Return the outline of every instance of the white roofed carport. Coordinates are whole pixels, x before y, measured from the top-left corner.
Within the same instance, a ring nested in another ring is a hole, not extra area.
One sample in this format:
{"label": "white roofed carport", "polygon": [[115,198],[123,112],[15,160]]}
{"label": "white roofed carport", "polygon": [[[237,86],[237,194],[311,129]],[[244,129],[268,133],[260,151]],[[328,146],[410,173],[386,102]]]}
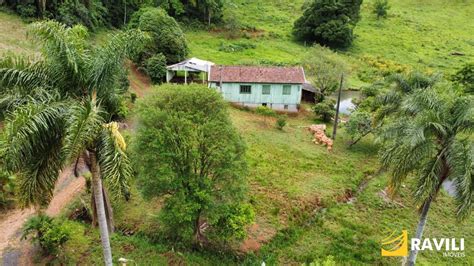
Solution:
{"label": "white roofed carport", "polygon": [[200,72],[203,74],[202,77],[203,84],[204,82],[204,74],[210,72],[211,66],[215,64],[212,62],[203,60],[196,58],[193,57],[184,61],[168,66],[167,67],[166,80],[168,84],[174,76],[177,71],[184,71],[185,73],[185,84],[187,84],[188,72]]}

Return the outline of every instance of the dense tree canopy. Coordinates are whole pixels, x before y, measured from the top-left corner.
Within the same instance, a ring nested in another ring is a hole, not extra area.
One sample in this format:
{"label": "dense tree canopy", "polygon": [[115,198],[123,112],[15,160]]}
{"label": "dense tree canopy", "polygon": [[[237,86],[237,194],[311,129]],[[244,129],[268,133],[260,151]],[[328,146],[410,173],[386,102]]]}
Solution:
{"label": "dense tree canopy", "polygon": [[153,39],[137,57],[136,61],[141,64],[145,62],[148,58],[161,52],[166,58],[168,64],[175,63],[185,59],[188,53],[188,46],[184,34],[176,20],[168,15],[162,8],[142,8],[134,14],[130,23],[131,28],[135,27],[150,34]]}
{"label": "dense tree canopy", "polygon": [[[135,159],[142,189],[147,196],[166,196],[163,208],[160,213],[163,228],[168,237],[188,242],[200,243],[213,238],[221,240],[236,238],[242,238],[245,234],[244,226],[252,219],[253,213],[249,206],[245,204],[246,177],[245,146],[241,138],[233,127],[226,109],[226,104],[219,93],[202,85],[178,86],[161,86],[158,94],[152,95],[142,103],[139,113],[140,123],[135,142]],[[203,230],[206,226],[210,229]]]}
{"label": "dense tree canopy", "polygon": [[157,0],[156,5],[166,10],[171,16],[182,19],[194,19],[205,22],[209,24],[213,22],[221,20],[224,6],[224,0],[198,0],[194,1],[180,0]]}
{"label": "dense tree canopy", "polygon": [[222,19],[222,13],[224,6],[224,0],[200,0],[196,1],[176,0],[118,0],[114,1],[110,0],[70,0],[58,1],[36,0],[6,0],[5,3],[21,16],[25,18],[47,18],[57,20],[67,25],[72,26],[76,24],[81,24],[93,30],[99,27],[104,26],[121,27],[129,21],[133,13],[142,7],[160,7],[166,10],[171,16],[181,20],[195,20],[207,23],[218,22]]}
{"label": "dense tree canopy", "polygon": [[359,19],[359,13],[362,0],[314,0],[304,11],[303,15],[299,19],[295,21],[293,32],[294,36],[299,40],[303,41],[314,42],[334,48],[344,48],[350,46],[354,37],[352,31]]}

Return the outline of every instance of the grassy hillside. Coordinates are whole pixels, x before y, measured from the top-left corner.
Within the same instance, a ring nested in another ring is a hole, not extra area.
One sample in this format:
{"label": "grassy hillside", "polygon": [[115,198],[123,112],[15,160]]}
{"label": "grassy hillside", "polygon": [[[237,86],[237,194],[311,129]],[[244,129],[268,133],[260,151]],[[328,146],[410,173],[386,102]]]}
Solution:
{"label": "grassy hillside", "polygon": [[[336,261],[350,265],[365,264],[398,265],[401,258],[380,257],[380,241],[393,231],[406,229],[412,237],[419,217],[408,187],[403,189],[393,201],[388,199],[383,192],[387,185],[387,174],[377,172],[379,167],[376,157],[376,148],[369,140],[365,140],[351,149],[347,148],[347,137],[342,129],[331,154],[325,148],[311,143],[312,136],[302,127],[314,122],[311,116],[290,117],[288,127],[283,131],[275,129],[271,120],[264,121],[262,117],[249,112],[231,108],[232,121],[244,138],[248,147],[247,159],[249,164],[250,200],[256,212],[256,223],[250,229],[249,237],[242,246],[235,248],[246,250],[249,254],[236,256],[224,253],[200,252],[178,249],[167,243],[150,241],[145,236],[161,237],[155,232],[157,224],[156,215],[159,210],[159,201],[145,202],[135,190],[131,202],[115,205],[116,228],[126,233],[133,232],[134,236],[125,236],[119,232],[111,239],[115,258],[126,257],[146,266],[158,262],[170,264],[185,263],[195,265],[235,265],[239,264],[258,265],[263,261],[270,265],[300,265],[305,262],[322,261],[332,255]],[[459,224],[454,217],[454,200],[442,191],[430,211],[424,237],[463,237],[466,241],[466,258],[448,258],[437,252],[421,252],[418,259],[419,265],[459,265],[471,261],[474,250],[474,218]],[[98,244],[98,234],[87,225],[74,223],[77,233],[66,245],[66,252],[70,260],[88,264],[101,262],[102,254]],[[250,252],[260,246],[260,251]]]}
{"label": "grassy hillside", "polygon": [[[474,5],[471,1],[423,0],[419,1],[407,0],[390,1],[391,8],[387,19],[377,20],[372,11],[372,1],[366,0],[361,9],[361,20],[355,29],[356,38],[353,46],[348,51],[341,51],[342,56],[351,64],[353,71],[350,86],[356,87],[371,81],[384,74],[389,69],[401,69],[405,70],[418,69],[423,71],[451,73],[463,64],[474,60],[474,21],[472,17]],[[304,44],[295,43],[292,39],[291,32],[293,23],[302,13],[301,7],[304,1],[270,0],[257,1],[245,0],[235,0],[232,10],[228,12],[237,19],[241,25],[253,30],[246,33],[244,38],[232,39],[226,38],[228,33],[217,30],[209,32],[189,30],[186,35],[190,43],[191,55],[221,64],[283,63],[290,64],[298,64],[307,49]],[[255,47],[232,52],[222,49],[234,45],[241,46],[255,45]],[[464,53],[463,57],[450,54],[454,52]]]}
{"label": "grassy hillside", "polygon": [[[418,214],[407,186],[394,201],[389,200],[383,192],[387,185],[387,175],[378,171],[377,148],[367,139],[351,149],[347,149],[345,132],[341,129],[332,154],[312,143],[310,134],[302,127],[314,123],[311,113],[289,118],[289,126],[283,131],[273,129],[273,121],[264,122],[262,118],[252,113],[230,108],[231,118],[247,143],[248,149],[247,159],[249,164],[250,200],[257,213],[256,224],[251,228],[249,237],[240,249],[251,250],[261,248],[254,253],[236,255],[180,250],[169,244],[150,240],[156,230],[156,214],[159,210],[160,201],[146,202],[135,189],[132,201],[115,205],[117,225],[121,232],[114,234],[112,241],[115,259],[122,257],[135,260],[140,266],[160,263],[204,265],[241,264],[258,265],[263,259],[268,265],[281,264],[297,265],[315,260],[325,260],[327,256],[334,256],[338,262],[350,264],[399,264],[400,258],[384,258],[380,256],[380,242],[390,231],[406,229],[413,236]],[[378,22],[370,12],[370,1],[364,1],[362,19],[356,30],[357,38],[352,48],[340,54],[353,66],[352,86],[361,85],[382,74],[386,67],[420,68],[426,71],[442,71],[450,73],[462,63],[473,60],[474,22],[470,17],[474,10],[474,5],[468,1],[414,0],[393,0],[389,18]],[[226,39],[227,32],[186,30],[192,55],[224,64],[267,63],[297,64],[307,49],[304,45],[293,42],[290,34],[293,22],[301,13],[302,0],[266,0],[260,1],[236,0],[233,13],[248,30],[246,38]],[[464,237],[466,241],[466,258],[448,258],[437,252],[421,252],[418,262],[426,265],[467,264],[474,259],[474,217],[461,224],[454,217],[454,200],[442,191],[430,211],[425,237]],[[68,222],[73,236],[65,248],[68,262],[86,264],[101,263],[101,254],[98,232],[85,223]],[[33,53],[37,49],[25,36],[25,24],[15,16],[0,13],[0,51]],[[229,52],[228,46],[235,45],[248,48],[237,52]],[[465,56],[450,56],[452,51],[463,52]],[[105,35],[99,34],[95,42]]]}

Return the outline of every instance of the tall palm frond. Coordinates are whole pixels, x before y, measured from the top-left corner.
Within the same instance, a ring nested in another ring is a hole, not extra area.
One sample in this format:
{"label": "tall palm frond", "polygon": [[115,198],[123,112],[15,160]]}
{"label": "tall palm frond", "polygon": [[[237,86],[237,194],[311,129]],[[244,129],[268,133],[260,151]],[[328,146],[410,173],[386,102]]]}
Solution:
{"label": "tall palm frond", "polygon": [[474,101],[472,95],[471,97],[457,97],[452,107],[449,111],[450,114],[452,114],[453,122],[452,120],[453,129],[461,132],[470,133],[474,132]]}
{"label": "tall palm frond", "polygon": [[54,90],[46,89],[39,87],[30,90],[26,90],[19,88],[14,88],[10,89],[6,88],[0,93],[0,116],[15,110],[20,106],[30,103],[46,103],[60,100],[61,98],[60,94]]}
{"label": "tall palm frond", "polygon": [[129,181],[132,176],[132,170],[130,161],[126,153],[126,144],[122,135],[120,134],[118,124],[114,121],[103,126],[98,145],[98,158],[101,171],[101,175],[105,180],[110,188],[115,192],[114,195],[119,195],[123,196],[129,194]]}
{"label": "tall palm frond", "polygon": [[131,31],[121,32],[112,36],[104,45],[95,48],[92,52],[92,54],[87,63],[88,75],[89,79],[88,82],[89,90],[91,91],[97,89],[99,98],[100,98],[102,91],[114,83],[118,70],[123,67],[124,60],[133,53],[139,50],[145,40],[145,36],[140,30],[129,30]]}
{"label": "tall palm frond", "polygon": [[461,219],[467,218],[470,214],[474,205],[474,145],[472,140],[466,139],[456,141],[448,152],[448,157],[447,155],[448,162],[452,169],[448,177],[455,182],[456,188],[457,216]]}
{"label": "tall palm frond", "polygon": [[8,88],[20,87],[27,90],[37,87],[43,87],[48,86],[50,78],[48,74],[45,70],[44,62],[40,60],[35,60],[29,57],[13,56],[5,56],[0,62],[0,92],[5,89]]}
{"label": "tall palm frond", "polygon": [[84,103],[72,106],[69,113],[69,116],[66,122],[66,131],[63,151],[68,158],[75,159],[86,149],[94,146],[96,140],[100,133],[102,124],[103,123],[102,112],[97,104],[96,100],[93,98],[92,100],[84,102]]}
{"label": "tall palm frond", "polygon": [[87,29],[81,25],[77,25],[71,28],[70,28],[63,24],[52,20],[48,21],[44,21],[34,23],[29,26],[29,33],[33,35],[37,39],[41,41],[44,56],[46,60],[56,61],[65,68],[71,70],[75,73],[80,73],[80,70],[82,58],[82,53],[86,46],[85,38],[87,35]]}
{"label": "tall palm frond", "polygon": [[34,203],[46,203],[51,198],[55,182],[57,178],[63,162],[63,158],[59,152],[62,144],[64,125],[64,120],[67,108],[67,104],[63,102],[49,102],[47,103],[30,103],[19,107],[13,112],[8,115],[4,131],[5,136],[1,141],[0,145],[4,158],[7,169],[12,172],[17,173],[20,178],[20,200],[23,205],[28,205]]}

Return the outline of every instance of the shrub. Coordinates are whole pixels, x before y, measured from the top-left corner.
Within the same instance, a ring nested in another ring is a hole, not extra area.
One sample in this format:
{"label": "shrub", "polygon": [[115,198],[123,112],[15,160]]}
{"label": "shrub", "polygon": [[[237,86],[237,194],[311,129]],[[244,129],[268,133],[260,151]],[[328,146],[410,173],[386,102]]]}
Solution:
{"label": "shrub", "polygon": [[166,60],[165,56],[161,53],[160,53],[148,58],[145,62],[145,66],[144,68],[146,72],[150,77],[153,83],[162,83],[162,82],[166,76]]}
{"label": "shrub", "polygon": [[13,200],[12,199],[14,195],[14,176],[9,174],[8,172],[4,171],[0,168],[0,209],[7,207]]}
{"label": "shrub", "polygon": [[277,129],[282,130],[286,126],[287,122],[287,117],[283,115],[279,115],[277,119],[276,124]]}
{"label": "shrub", "polygon": [[57,256],[60,255],[62,246],[67,242],[70,236],[68,231],[62,224],[50,217],[45,215],[39,215],[31,218],[26,222],[23,228],[23,233],[22,238],[26,239],[28,236],[32,235],[32,241],[37,242],[45,253],[49,255],[53,255]]}
{"label": "shrub", "polygon": [[268,117],[272,117],[276,116],[276,112],[270,108],[269,108],[265,106],[260,106],[255,109],[255,113],[256,113],[264,117],[264,121],[263,121],[266,126],[267,124],[267,119]]}
{"label": "shrub", "polygon": [[335,106],[335,100],[330,98],[326,98],[321,102],[314,105],[313,110],[317,117],[318,116],[322,121],[326,122],[330,122],[331,120],[335,115],[335,109],[334,104]]}
{"label": "shrub", "polygon": [[143,51],[139,54],[135,60],[138,63],[142,64],[148,58],[161,52],[166,58],[167,63],[172,64],[184,60],[188,53],[188,46],[184,34],[179,25],[179,24],[162,9],[158,8],[150,8],[148,7],[140,9],[131,21],[131,26],[136,26],[143,31],[148,32],[151,36],[152,39],[150,43],[146,45]]}
{"label": "shrub", "polygon": [[456,83],[463,86],[465,90],[465,92],[472,94],[474,94],[474,63],[470,63],[465,65],[458,71],[452,76],[452,80]]}
{"label": "shrub", "polygon": [[135,103],[136,100],[138,96],[137,95],[137,94],[132,92],[130,95],[131,102],[134,103]]}
{"label": "shrub", "polygon": [[376,15],[378,19],[387,17],[388,11],[390,8],[388,1],[389,0],[375,0],[373,8],[373,13],[376,14]]}
{"label": "shrub", "polygon": [[36,9],[35,3],[33,1],[29,2],[27,1],[25,2],[21,2],[17,4],[16,8],[16,12],[23,18],[31,18],[36,17],[37,14]]}
{"label": "shrub", "polygon": [[302,16],[295,21],[293,31],[294,36],[301,41],[305,41],[314,42],[334,48],[344,48],[351,45],[353,38],[353,29],[359,19],[359,13],[362,0],[348,1],[320,0],[314,0],[305,10]]}
{"label": "shrub", "polygon": [[276,114],[276,112],[270,108],[269,108],[265,106],[258,106],[255,110],[256,113],[263,116],[275,116]]}

